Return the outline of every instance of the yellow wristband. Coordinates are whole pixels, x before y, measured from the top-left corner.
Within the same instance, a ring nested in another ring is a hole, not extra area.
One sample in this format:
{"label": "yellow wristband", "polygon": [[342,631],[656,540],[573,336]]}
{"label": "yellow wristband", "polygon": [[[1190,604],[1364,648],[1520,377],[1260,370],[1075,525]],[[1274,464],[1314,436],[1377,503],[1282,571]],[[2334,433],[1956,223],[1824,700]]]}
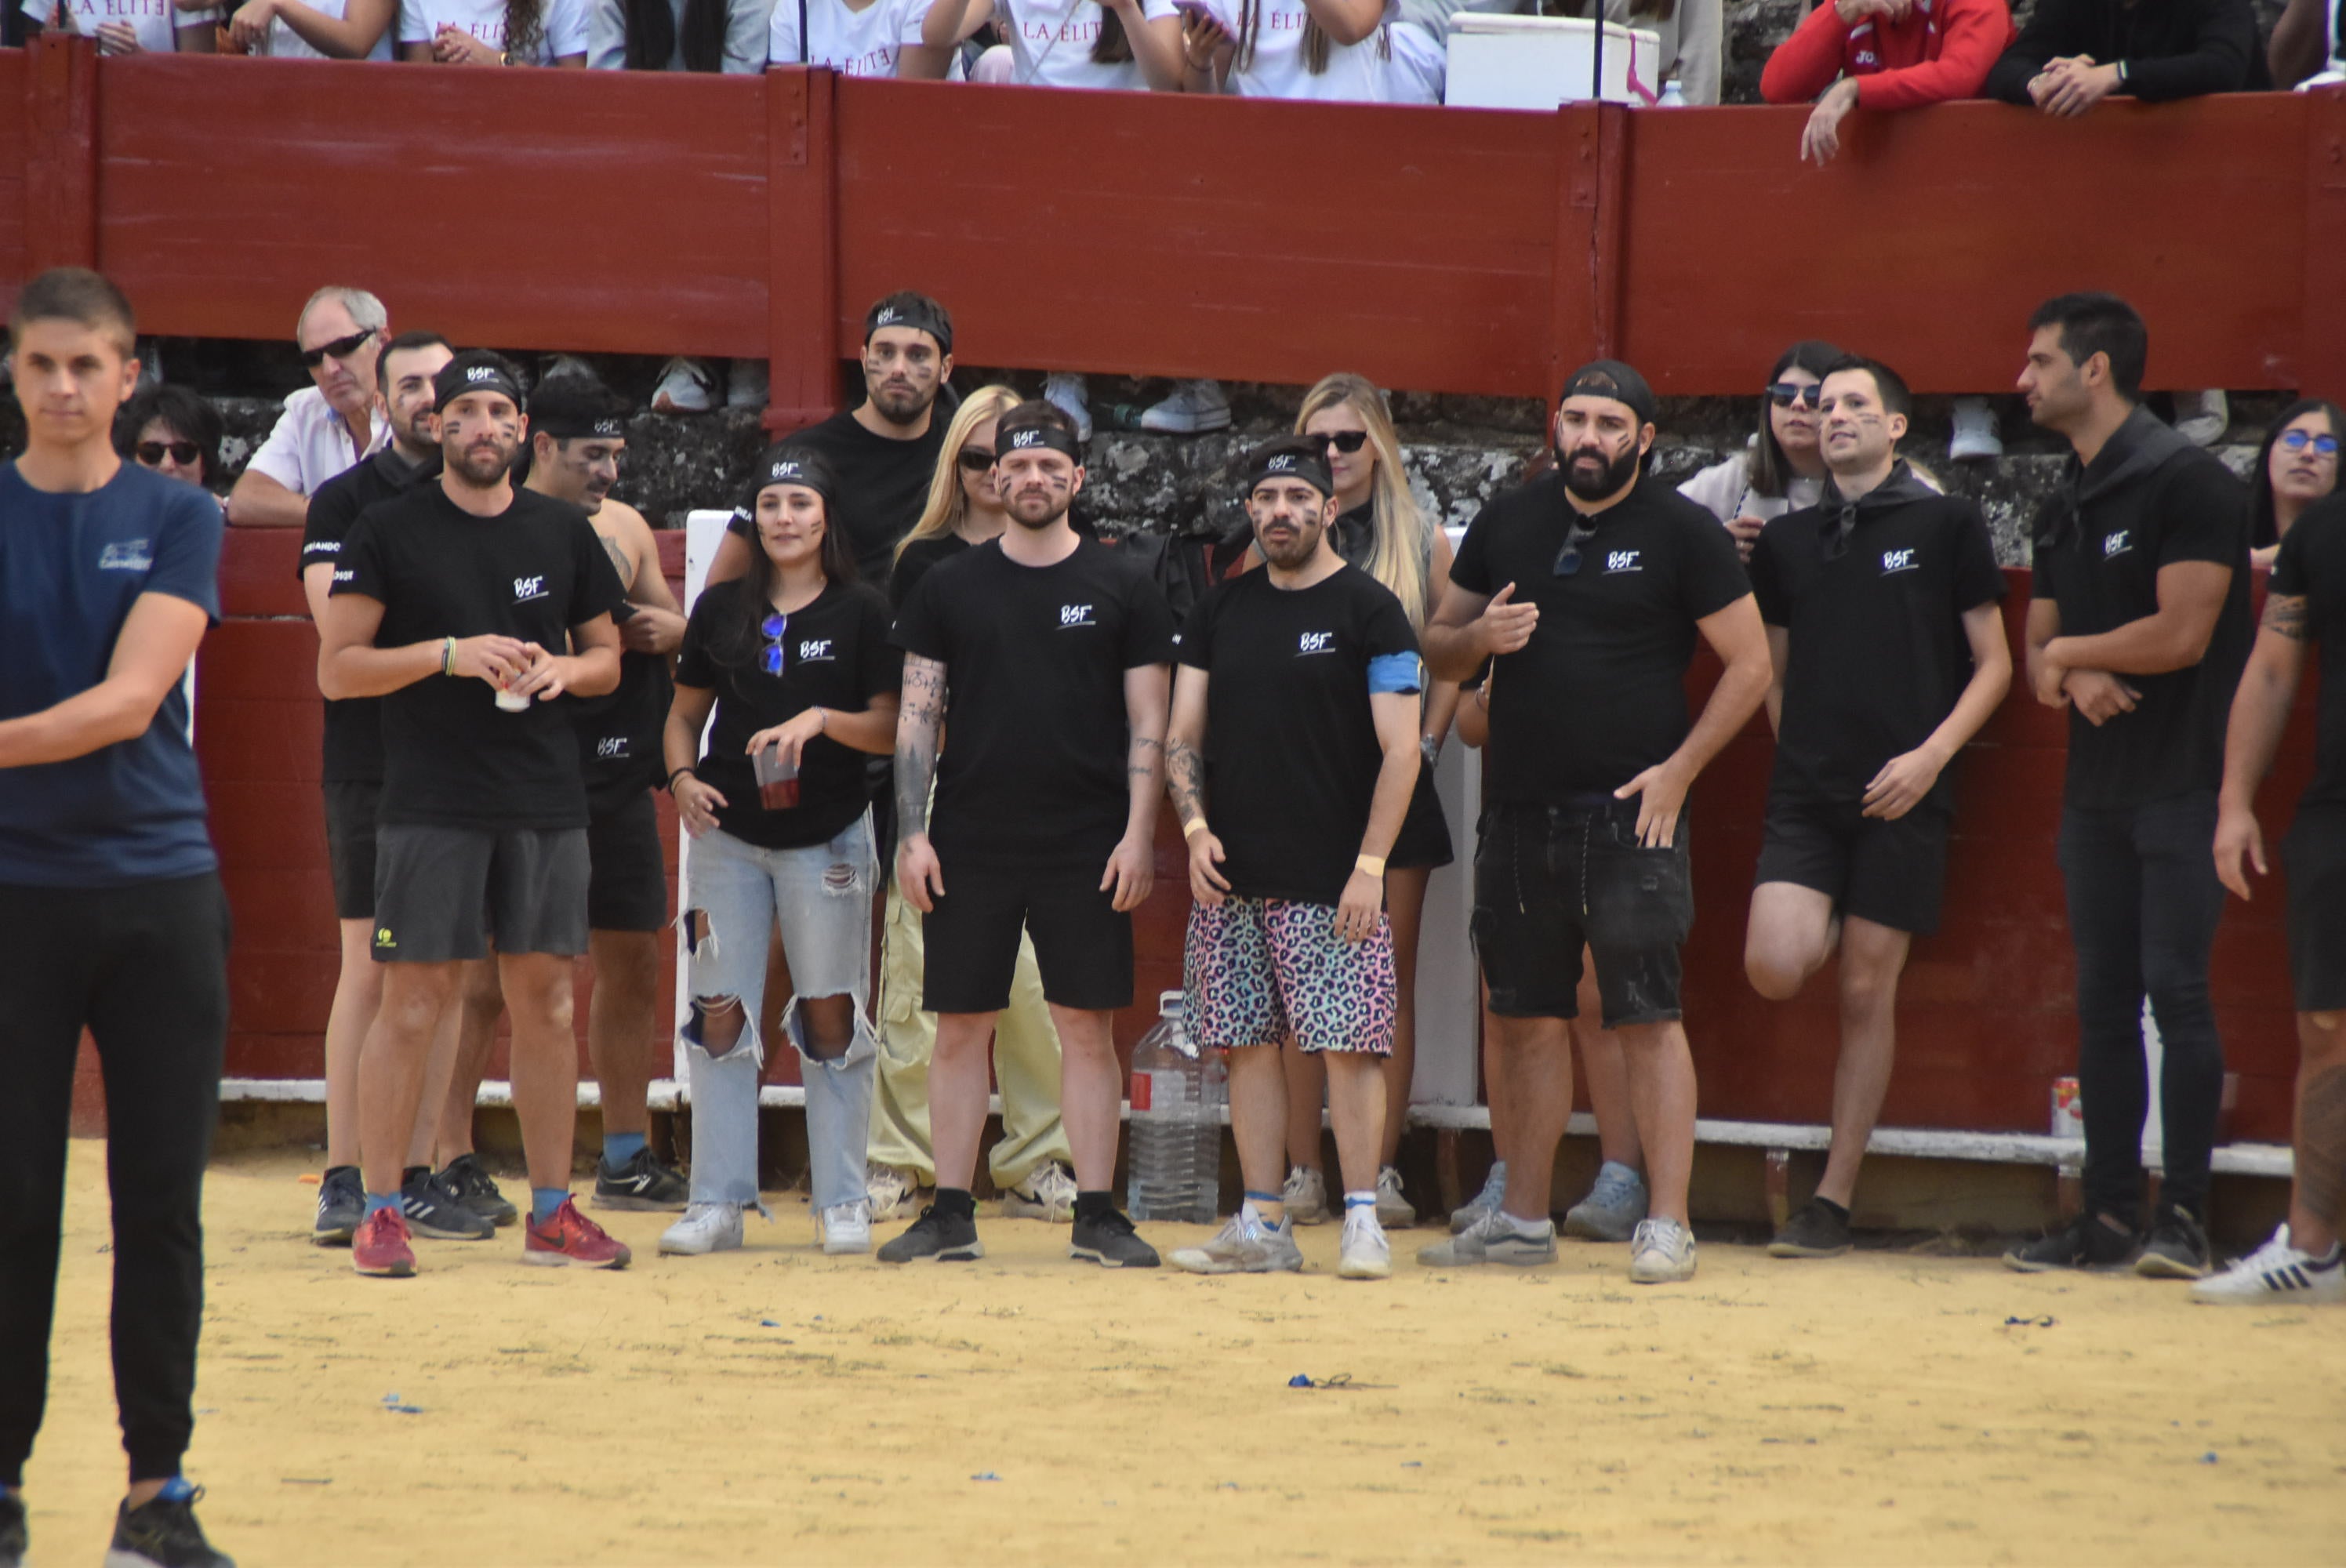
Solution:
{"label": "yellow wristband", "polygon": [[1193,820],[1184,825],[1183,833],[1185,840],[1190,840],[1209,830],[1208,821],[1201,817]]}
{"label": "yellow wristband", "polygon": [[1376,877],[1382,877],[1385,872],[1387,858],[1362,854],[1356,858],[1356,870]]}

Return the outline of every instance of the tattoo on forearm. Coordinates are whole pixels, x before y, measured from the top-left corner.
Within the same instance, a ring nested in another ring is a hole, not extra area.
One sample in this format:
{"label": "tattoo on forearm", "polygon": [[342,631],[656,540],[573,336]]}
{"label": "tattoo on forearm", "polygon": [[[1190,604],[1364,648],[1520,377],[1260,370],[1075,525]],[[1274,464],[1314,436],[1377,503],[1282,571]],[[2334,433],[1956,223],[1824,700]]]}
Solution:
{"label": "tattoo on forearm", "polygon": [[1129,778],[1149,780],[1153,788],[1164,767],[1162,743],[1155,738],[1136,735],[1131,740],[1127,770]]}
{"label": "tattoo on forearm", "polygon": [[1167,779],[1168,791],[1182,824],[1202,818],[1205,813],[1202,759],[1196,748],[1180,740],[1169,740],[1167,745]]}
{"label": "tattoo on forearm", "polygon": [[2308,600],[2303,596],[2269,595],[2263,609],[2260,624],[2262,628],[2291,640],[2307,641],[2310,634],[2307,615]]}
{"label": "tattoo on forearm", "polygon": [[894,766],[899,830],[903,835],[926,832],[945,687],[944,667],[936,661],[908,655],[903,671]]}
{"label": "tattoo on forearm", "polygon": [[2346,1067],[2336,1067],[2319,1074],[2306,1085],[2300,1105],[2295,1176],[2299,1199],[2311,1214],[2334,1229],[2346,1210]]}

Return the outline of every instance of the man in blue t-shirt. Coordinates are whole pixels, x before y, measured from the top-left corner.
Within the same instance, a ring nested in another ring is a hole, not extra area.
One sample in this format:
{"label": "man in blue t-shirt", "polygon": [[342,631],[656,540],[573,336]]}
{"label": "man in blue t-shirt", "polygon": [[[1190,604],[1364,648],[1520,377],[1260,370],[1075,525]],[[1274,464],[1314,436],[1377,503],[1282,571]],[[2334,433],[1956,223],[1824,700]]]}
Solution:
{"label": "man in blue t-shirt", "polygon": [[192,1434],[191,1399],[202,1304],[201,1185],[216,1116],[226,1029],[229,914],[210,840],[182,677],[217,610],[221,513],[201,491],[119,460],[109,440],[114,415],[137,382],[133,313],[120,291],[94,271],[60,268],[25,285],[12,322],[10,367],[28,432],[25,454],[0,468],[0,1053],[10,1076],[0,1100],[0,1563],[28,1553],[21,1477],[43,1414],[60,1244],[69,1111],[79,1036],[87,1028],[103,1061],[114,1218],[113,1360],[129,1477],[107,1562],[184,1568],[233,1568],[206,1543],[178,1466]]}

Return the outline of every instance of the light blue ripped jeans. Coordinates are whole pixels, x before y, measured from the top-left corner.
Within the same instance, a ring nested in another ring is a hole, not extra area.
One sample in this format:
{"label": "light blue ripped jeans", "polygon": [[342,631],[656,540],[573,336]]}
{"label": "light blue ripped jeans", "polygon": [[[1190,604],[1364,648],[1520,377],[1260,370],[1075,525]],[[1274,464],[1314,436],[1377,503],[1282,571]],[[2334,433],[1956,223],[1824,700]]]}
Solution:
{"label": "light blue ripped jeans", "polygon": [[[758,1098],[765,1052],[758,1034],[770,933],[778,928],[797,994],[783,1013],[780,1028],[801,1055],[813,1207],[818,1211],[863,1198],[877,1042],[868,1016],[871,924],[876,874],[868,813],[823,845],[788,850],[760,849],[717,830],[693,841],[682,903],[690,946],[688,982],[692,1004],[679,1037],[686,1051],[691,1106],[690,1202],[758,1205]],[[854,1035],[844,1055],[825,1061],[808,1054],[799,998],[844,995],[854,998]],[[736,1044],[714,1058],[701,1043],[706,1021],[737,1007],[743,1023]]]}

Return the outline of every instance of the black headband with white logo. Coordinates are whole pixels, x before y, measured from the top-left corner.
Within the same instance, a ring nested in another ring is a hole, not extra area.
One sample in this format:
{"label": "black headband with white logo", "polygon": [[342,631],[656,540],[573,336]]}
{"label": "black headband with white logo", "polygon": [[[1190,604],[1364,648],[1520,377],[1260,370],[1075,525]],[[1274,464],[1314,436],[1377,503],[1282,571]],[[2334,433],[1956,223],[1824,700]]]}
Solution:
{"label": "black headband with white logo", "polygon": [[500,357],[485,351],[471,351],[455,356],[436,374],[434,382],[435,412],[443,410],[457,397],[474,392],[500,392],[512,400],[517,408],[525,407],[525,396],[511,369]]}
{"label": "black headband with white logo", "polygon": [[1310,484],[1324,497],[1333,494],[1332,480],[1324,460],[1313,453],[1290,446],[1278,446],[1255,453],[1250,463],[1249,494],[1269,481],[1295,480]]}
{"label": "black headband with white logo", "polygon": [[876,303],[868,313],[865,324],[865,343],[881,329],[894,326],[925,331],[935,341],[942,353],[951,354],[953,346],[953,331],[950,320],[940,304],[915,295],[909,300],[894,298]]}
{"label": "black headband with white logo", "polygon": [[1017,451],[1046,450],[1060,453],[1080,466],[1085,463],[1082,448],[1071,434],[1052,425],[1029,425],[997,434],[997,461]]}

